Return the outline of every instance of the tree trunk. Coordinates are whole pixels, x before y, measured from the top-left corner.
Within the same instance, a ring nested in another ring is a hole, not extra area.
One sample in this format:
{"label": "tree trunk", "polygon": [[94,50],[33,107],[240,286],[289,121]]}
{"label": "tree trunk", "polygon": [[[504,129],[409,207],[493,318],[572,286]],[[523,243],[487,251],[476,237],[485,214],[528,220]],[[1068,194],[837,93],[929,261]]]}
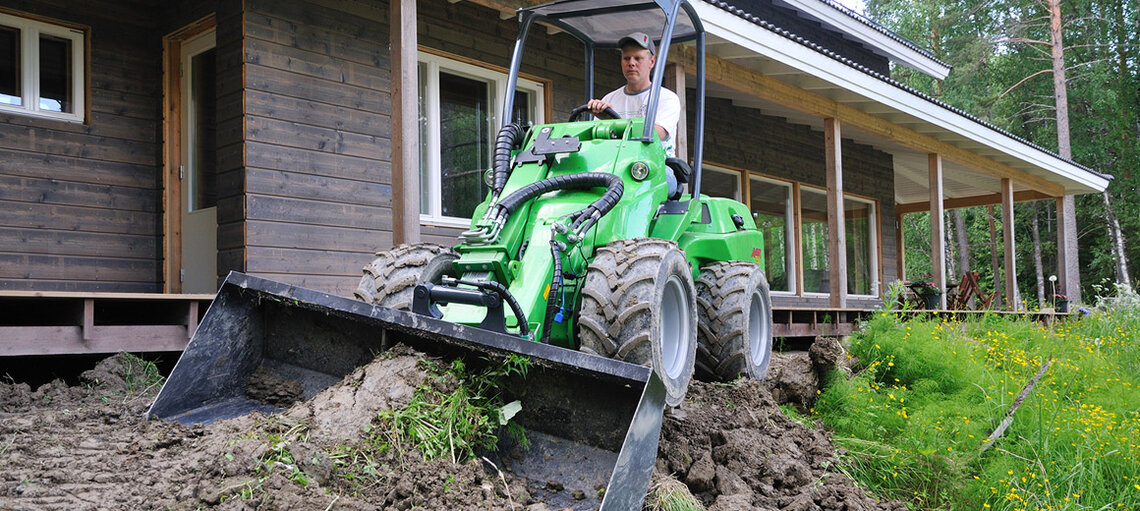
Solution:
{"label": "tree trunk", "polygon": [[1125,243],[1119,222],[1113,211],[1110,195],[1106,189],[1102,194],[1106,211],[1106,221],[1109,228],[1110,240],[1113,245],[1113,252],[1116,262],[1115,268],[1117,282],[1126,285],[1131,289],[1130,279],[1127,266]]}
{"label": "tree trunk", "polygon": [[[958,264],[960,275],[965,275],[971,271],[971,266],[968,234],[966,228],[964,216],[959,208],[952,211],[956,235],[956,243],[958,255]],[[966,305],[973,309],[974,306],[974,297],[970,296],[969,301]]]}
{"label": "tree trunk", "polygon": [[987,220],[989,229],[991,257],[991,267],[993,283],[996,292],[994,300],[990,303],[997,304],[1001,303],[1003,296],[1002,290],[1004,286],[1000,285],[1001,279],[1001,266],[999,261],[998,252],[997,234],[995,222],[995,210],[993,205],[987,206]]}
{"label": "tree trunk", "polygon": [[[944,261],[946,261],[946,283],[958,281],[956,267],[957,258],[955,252],[955,244],[948,242],[956,237],[956,225],[951,222],[947,221],[949,219],[944,217],[943,225],[946,225],[946,232],[943,244],[945,248]],[[950,216],[950,211],[946,211],[946,217]]]}
{"label": "tree trunk", "polygon": [[1031,233],[1033,245],[1033,254],[1036,282],[1038,307],[1041,308],[1046,304],[1041,245],[1038,214],[1039,214],[1039,205],[1035,200],[1032,204],[1032,226]]}

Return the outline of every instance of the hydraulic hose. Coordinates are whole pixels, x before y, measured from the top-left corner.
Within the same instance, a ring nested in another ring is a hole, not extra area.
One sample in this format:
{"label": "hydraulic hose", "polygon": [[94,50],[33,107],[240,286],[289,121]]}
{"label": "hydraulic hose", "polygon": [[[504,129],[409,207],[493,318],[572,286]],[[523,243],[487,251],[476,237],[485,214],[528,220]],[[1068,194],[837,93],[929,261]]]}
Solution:
{"label": "hydraulic hose", "polygon": [[549,343],[551,323],[552,319],[559,309],[559,299],[563,282],[560,247],[560,243],[554,239],[554,231],[552,231],[550,244],[553,264],[553,274],[550,288],[547,298],[547,308],[543,324],[543,329],[541,342],[545,344]]}
{"label": "hydraulic hose", "polygon": [[506,125],[501,128],[497,136],[494,148],[492,161],[493,177],[491,189],[493,196],[498,196],[502,191],[509,177],[511,170],[510,162],[511,158],[511,152],[520,148],[525,138],[526,128],[515,122]]}
{"label": "hydraulic hose", "polygon": [[602,216],[613,208],[620,199],[624,192],[624,185],[622,180],[618,175],[596,172],[587,172],[575,174],[569,174],[546,179],[528,185],[514,192],[499,202],[499,206],[508,216],[523,204],[532,199],[554,190],[581,189],[588,189],[600,187],[604,187],[608,190],[583,211],[598,211]]}

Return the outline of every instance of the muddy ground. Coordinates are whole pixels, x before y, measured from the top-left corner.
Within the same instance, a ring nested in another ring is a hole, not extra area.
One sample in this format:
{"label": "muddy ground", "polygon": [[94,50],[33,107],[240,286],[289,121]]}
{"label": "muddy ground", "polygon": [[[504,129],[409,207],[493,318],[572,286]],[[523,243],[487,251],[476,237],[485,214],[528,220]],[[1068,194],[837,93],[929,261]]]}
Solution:
{"label": "muddy ground", "polygon": [[[542,497],[560,490],[558,481],[528,481],[498,472],[480,460],[458,465],[444,459],[426,461],[410,446],[378,450],[373,425],[378,411],[404,407],[427,376],[416,352],[401,351],[372,362],[308,401],[293,403],[284,414],[257,414],[190,428],[171,422],[143,418],[159,387],[138,382],[130,361],[120,356],[106,358],[72,385],[57,381],[35,388],[8,380],[0,384],[0,510],[135,510],[355,509],[551,510]],[[819,370],[839,357],[834,350],[780,358],[766,384],[744,380],[731,384],[693,383],[685,404],[665,417],[653,485],[690,493],[710,510],[778,509],[783,510],[906,509],[901,503],[883,502],[866,494],[836,470],[835,451],[823,429],[806,427],[787,418],[773,397],[808,406]],[[288,382],[274,382],[269,374],[253,391],[282,405],[296,400],[298,390]],[[596,508],[599,495],[576,493],[574,508]]]}

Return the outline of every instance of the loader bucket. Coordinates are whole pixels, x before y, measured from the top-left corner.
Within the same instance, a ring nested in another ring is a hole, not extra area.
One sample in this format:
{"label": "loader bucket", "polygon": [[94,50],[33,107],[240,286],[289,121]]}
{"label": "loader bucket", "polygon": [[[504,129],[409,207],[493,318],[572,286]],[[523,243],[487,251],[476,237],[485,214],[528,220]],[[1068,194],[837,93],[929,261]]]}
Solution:
{"label": "loader bucket", "polygon": [[528,377],[514,380],[504,394],[523,403],[523,410],[513,418],[526,429],[531,446],[522,456],[500,457],[498,467],[541,484],[552,479],[562,482],[565,490],[547,496],[552,508],[596,509],[594,498],[576,501],[570,497],[577,489],[592,498],[600,487],[606,487],[601,510],[638,509],[647,491],[656,458],[665,400],[665,387],[651,369],[401,311],[397,311],[235,272],[229,275],[147,414],[151,417],[173,420],[187,425],[202,424],[259,410],[268,413],[281,410],[246,396],[246,386],[259,366],[299,383],[306,399],[329,387],[394,344],[403,343],[430,355],[468,360],[476,364],[485,359],[500,360],[513,352],[531,358]]}

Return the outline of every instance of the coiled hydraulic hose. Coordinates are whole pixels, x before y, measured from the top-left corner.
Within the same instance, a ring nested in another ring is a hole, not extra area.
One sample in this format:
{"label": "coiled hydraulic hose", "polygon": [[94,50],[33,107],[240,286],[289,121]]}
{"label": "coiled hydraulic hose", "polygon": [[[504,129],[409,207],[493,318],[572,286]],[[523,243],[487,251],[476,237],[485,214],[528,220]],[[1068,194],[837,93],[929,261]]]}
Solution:
{"label": "coiled hydraulic hose", "polygon": [[519,123],[515,122],[506,125],[501,128],[497,136],[494,148],[492,162],[493,176],[491,189],[492,195],[497,197],[503,190],[511,172],[511,152],[520,148],[525,138],[527,129]]}

